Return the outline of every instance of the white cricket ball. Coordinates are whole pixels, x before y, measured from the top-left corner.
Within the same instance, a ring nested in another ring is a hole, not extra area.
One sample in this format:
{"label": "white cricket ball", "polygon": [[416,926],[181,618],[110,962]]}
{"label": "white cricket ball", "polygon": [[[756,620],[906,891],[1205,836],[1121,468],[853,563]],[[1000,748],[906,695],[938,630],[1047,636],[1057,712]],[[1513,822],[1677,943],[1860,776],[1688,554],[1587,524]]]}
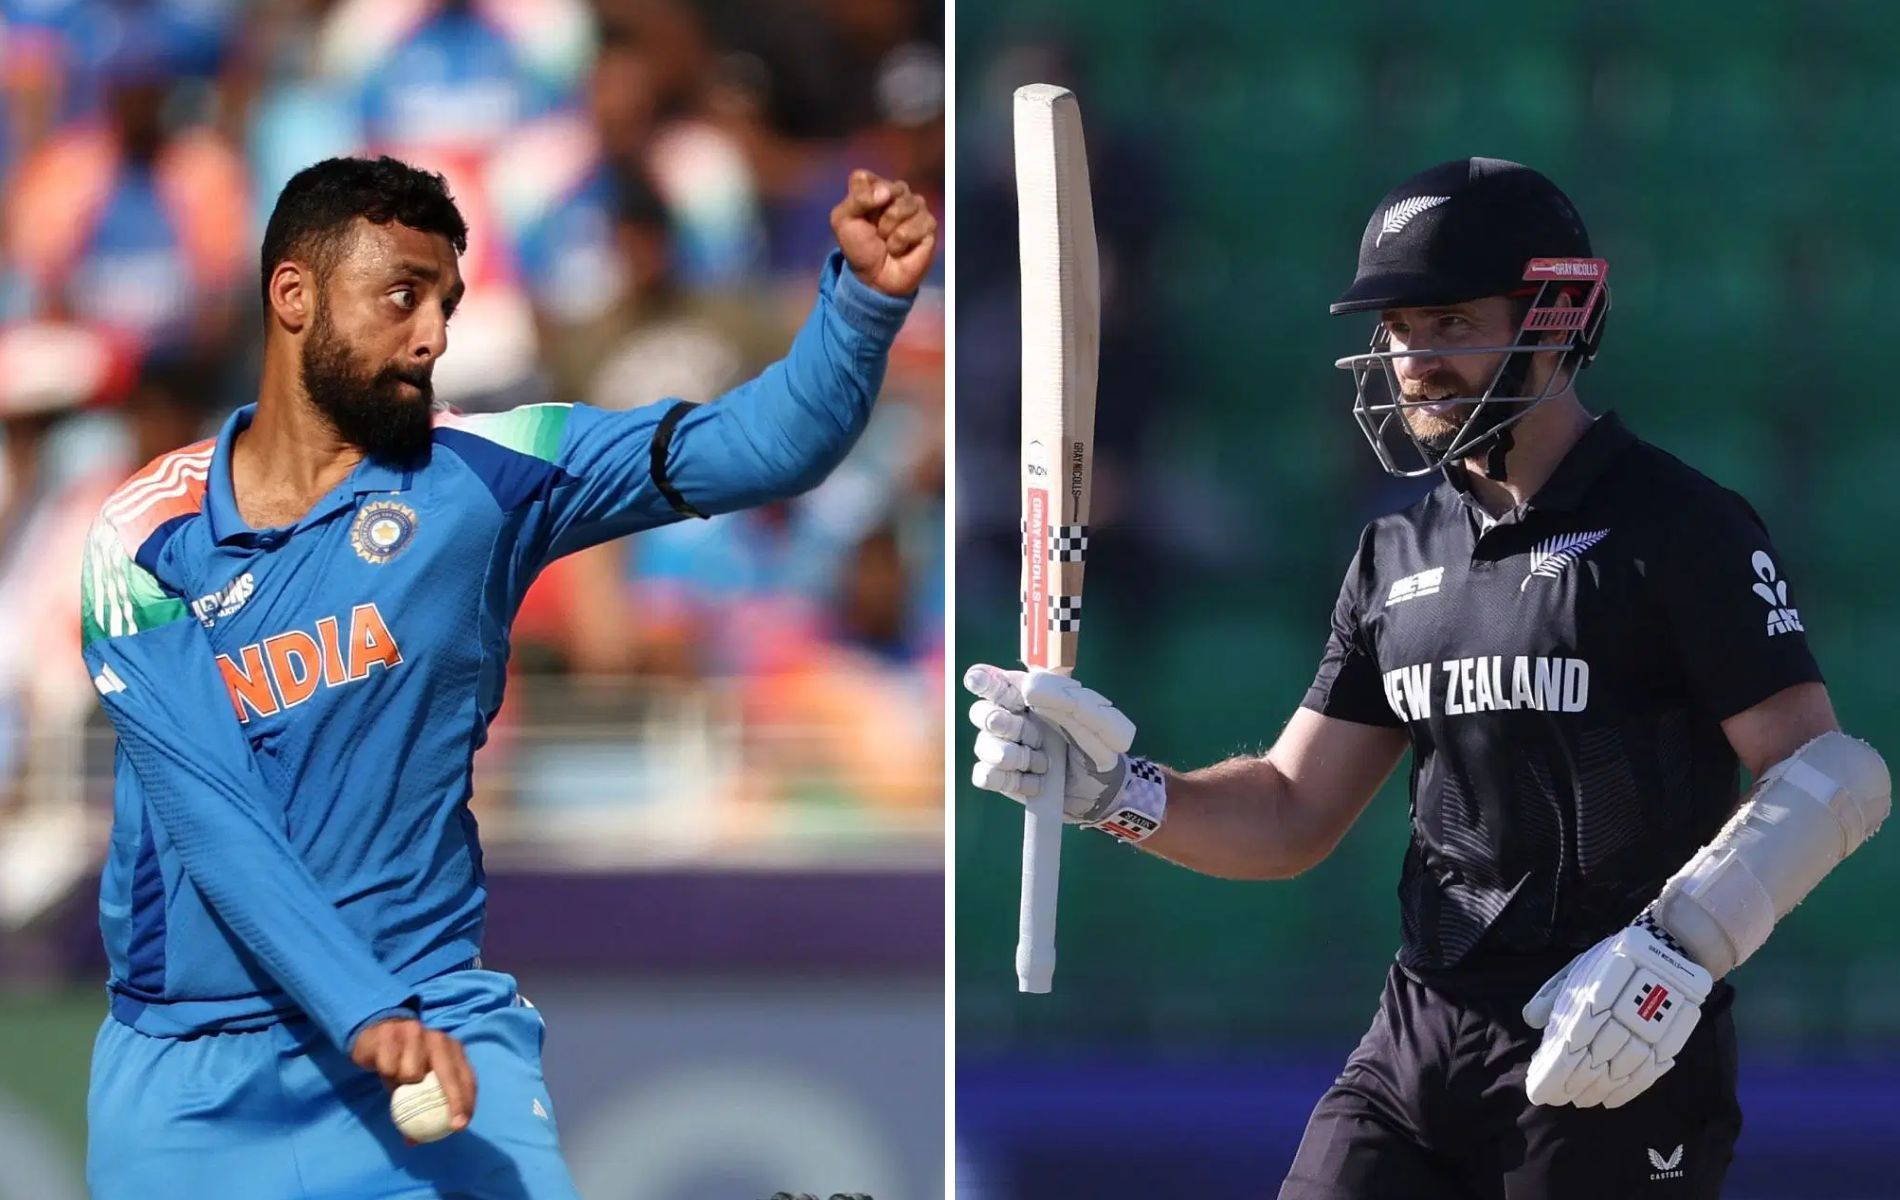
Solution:
{"label": "white cricket ball", "polygon": [[398,1085],[392,1093],[390,1104],[391,1116],[398,1130],[411,1141],[425,1143],[441,1140],[452,1132],[449,1101],[434,1071],[429,1071],[419,1083]]}

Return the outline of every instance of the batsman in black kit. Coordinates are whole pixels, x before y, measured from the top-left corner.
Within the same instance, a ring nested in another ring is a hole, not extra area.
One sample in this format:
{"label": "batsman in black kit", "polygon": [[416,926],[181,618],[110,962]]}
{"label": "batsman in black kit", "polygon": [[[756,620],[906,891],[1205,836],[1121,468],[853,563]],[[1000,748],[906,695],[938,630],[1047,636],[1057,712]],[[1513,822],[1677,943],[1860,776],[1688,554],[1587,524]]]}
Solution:
{"label": "batsman in black kit", "polygon": [[[1128,756],[1135,726],[1103,697],[1062,676],[977,665],[966,674],[978,736],[975,783],[1020,799],[1038,794],[1052,727],[1066,735],[1065,814],[1195,870],[1238,879],[1289,880],[1325,858],[1410,747],[1411,837],[1399,887],[1403,938],[1371,1028],[1313,1112],[1281,1200],[1543,1200],[1718,1196],[1740,1127],[1732,989],[1722,981],[1814,886],[1871,835],[1890,809],[1890,773],[1874,749],[1840,731],[1780,559],[1749,503],[1580,403],[1576,382],[1599,348],[1610,306],[1608,274],[1571,202],[1542,174],[1503,160],[1469,158],[1424,170],[1386,196],[1365,228],[1356,278],[1331,311],[1378,316],[1369,352],[1339,361],[1356,379],[1355,418],[1393,475],[1443,475],[1424,499],[1365,528],[1340,592],[1316,680],[1269,752],[1184,773]],[[1744,796],[1738,767],[1757,781]]]}

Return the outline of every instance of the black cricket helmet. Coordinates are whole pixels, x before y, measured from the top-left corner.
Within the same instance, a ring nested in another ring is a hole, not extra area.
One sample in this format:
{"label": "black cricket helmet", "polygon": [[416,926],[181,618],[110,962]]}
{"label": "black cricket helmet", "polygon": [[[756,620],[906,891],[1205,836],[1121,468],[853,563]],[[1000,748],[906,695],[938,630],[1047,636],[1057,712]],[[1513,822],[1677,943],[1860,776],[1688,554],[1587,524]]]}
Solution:
{"label": "black cricket helmet", "polygon": [[[1573,204],[1549,179],[1528,167],[1501,159],[1471,158],[1439,164],[1406,180],[1384,198],[1365,226],[1353,285],[1330,307],[1333,315],[1454,304],[1495,295],[1529,301],[1512,344],[1452,349],[1413,347],[1393,352],[1383,321],[1373,335],[1368,352],[1339,359],[1335,366],[1354,372],[1354,417],[1386,470],[1397,477],[1417,477],[1479,455],[1487,455],[1486,475],[1502,480],[1513,425],[1543,401],[1564,393],[1595,356],[1610,305],[1606,261],[1593,257],[1587,231]],[[1426,402],[1405,400],[1393,363],[1403,357],[1454,357],[1499,354],[1501,363],[1468,417],[1450,438],[1425,441],[1414,433],[1402,410]],[[1554,351],[1563,356],[1535,395],[1524,395],[1534,354]]]}

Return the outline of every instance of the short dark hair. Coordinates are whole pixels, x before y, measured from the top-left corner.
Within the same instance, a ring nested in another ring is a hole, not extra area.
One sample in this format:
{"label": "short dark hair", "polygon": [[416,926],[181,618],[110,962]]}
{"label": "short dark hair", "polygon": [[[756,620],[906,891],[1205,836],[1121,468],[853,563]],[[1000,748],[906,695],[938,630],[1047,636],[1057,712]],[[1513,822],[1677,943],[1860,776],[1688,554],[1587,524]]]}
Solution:
{"label": "short dark hair", "polygon": [[269,281],[277,263],[299,257],[315,265],[320,278],[328,277],[354,219],[361,217],[381,226],[393,221],[418,230],[447,237],[459,255],[466,250],[467,228],[442,175],[414,167],[386,155],[376,158],[329,158],[303,169],[290,179],[280,194],[267,225],[261,249],[260,283],[265,305],[268,310]]}

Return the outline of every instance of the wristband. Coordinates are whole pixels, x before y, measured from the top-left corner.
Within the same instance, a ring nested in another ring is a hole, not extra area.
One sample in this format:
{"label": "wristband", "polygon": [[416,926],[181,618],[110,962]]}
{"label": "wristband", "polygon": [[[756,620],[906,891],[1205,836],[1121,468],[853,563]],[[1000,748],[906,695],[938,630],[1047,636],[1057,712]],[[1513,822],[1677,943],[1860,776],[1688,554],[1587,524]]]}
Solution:
{"label": "wristband", "polygon": [[1664,927],[1657,921],[1650,910],[1646,908],[1632,923],[1632,927],[1647,931],[1670,950],[1686,959],[1691,957],[1688,950]]}
{"label": "wristband", "polygon": [[1099,820],[1092,822],[1092,826],[1122,841],[1139,844],[1160,828],[1166,805],[1165,777],[1154,763],[1144,758],[1129,758],[1124,784],[1116,796],[1114,810]]}

